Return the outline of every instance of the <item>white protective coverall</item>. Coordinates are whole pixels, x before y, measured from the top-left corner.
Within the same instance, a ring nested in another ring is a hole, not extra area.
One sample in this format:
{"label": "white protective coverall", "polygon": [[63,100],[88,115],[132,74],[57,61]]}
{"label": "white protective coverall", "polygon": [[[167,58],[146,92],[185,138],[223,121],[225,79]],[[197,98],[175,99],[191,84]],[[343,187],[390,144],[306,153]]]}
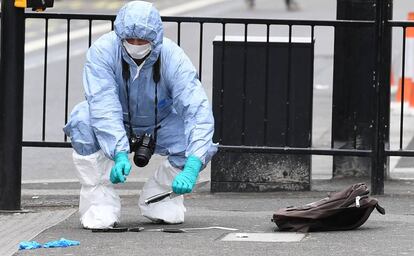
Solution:
{"label": "white protective coverall", "polygon": [[[159,125],[155,153],[168,156],[167,160],[159,166],[154,175],[144,186],[139,204],[142,214],[154,221],[162,220],[168,223],[183,223],[185,209],[182,196],[166,200],[146,206],[142,201],[150,196],[170,190],[174,177],[183,167],[188,156],[192,155],[198,157],[202,162],[204,168],[217,150],[217,145],[213,143],[214,121],[210,104],[199,80],[195,69],[190,60],[179,46],[169,39],[163,37],[163,26],[159,13],[150,2],[132,1],[120,9],[114,24],[115,30],[104,35],[94,42],[88,51],[83,77],[86,101],[80,103],[74,107],[69,121],[64,128],[64,132],[69,136],[74,149],[73,158],[82,186],[80,200],[80,216],[82,225],[87,228],[99,228],[112,226],[120,219],[120,201],[109,180],[109,174],[113,165],[114,156],[119,152],[129,152],[129,124],[135,134],[153,133],[155,125],[155,93],[154,89],[157,85],[158,111],[157,119]],[[149,41],[152,49],[142,66],[138,67],[121,43],[127,38],[137,38]],[[159,57],[160,63],[160,81],[156,84],[153,78],[153,65]],[[130,75],[126,85],[122,75],[122,59],[128,64]],[[127,89],[130,95],[127,99]],[[129,121],[128,110],[131,117]]]}

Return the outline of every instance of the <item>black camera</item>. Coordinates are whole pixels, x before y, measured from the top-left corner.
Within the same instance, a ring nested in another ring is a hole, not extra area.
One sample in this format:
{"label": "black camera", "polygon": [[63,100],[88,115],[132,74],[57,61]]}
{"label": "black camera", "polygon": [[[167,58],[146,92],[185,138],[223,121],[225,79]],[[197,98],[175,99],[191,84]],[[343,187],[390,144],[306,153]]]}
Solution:
{"label": "black camera", "polygon": [[133,160],[136,166],[141,167],[143,167],[147,165],[150,159],[154,152],[156,144],[155,140],[151,134],[150,134],[145,133],[143,136],[139,136],[134,134],[129,138],[130,150],[131,153],[134,152],[134,155]]}

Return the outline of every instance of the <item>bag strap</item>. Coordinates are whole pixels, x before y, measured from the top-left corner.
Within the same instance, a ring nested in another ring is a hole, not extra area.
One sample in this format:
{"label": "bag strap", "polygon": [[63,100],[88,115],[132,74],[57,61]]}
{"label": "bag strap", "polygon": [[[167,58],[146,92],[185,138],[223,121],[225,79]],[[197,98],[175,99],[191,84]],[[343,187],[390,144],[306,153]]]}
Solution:
{"label": "bag strap", "polygon": [[159,56],[153,66],[153,79],[156,84],[160,81],[160,75],[161,77],[160,71],[161,61]]}
{"label": "bag strap", "polygon": [[385,209],[382,207],[377,203],[375,206],[376,209],[380,214],[385,215]]}

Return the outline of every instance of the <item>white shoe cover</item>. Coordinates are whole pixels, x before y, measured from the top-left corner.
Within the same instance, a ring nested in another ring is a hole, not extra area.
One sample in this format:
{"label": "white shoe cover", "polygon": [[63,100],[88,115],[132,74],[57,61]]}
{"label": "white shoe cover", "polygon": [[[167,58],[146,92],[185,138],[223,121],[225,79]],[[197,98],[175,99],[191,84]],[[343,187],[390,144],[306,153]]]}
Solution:
{"label": "white shoe cover", "polygon": [[115,223],[119,223],[121,205],[119,197],[115,191],[113,186],[109,179],[110,172],[113,165],[113,161],[107,158],[101,150],[97,152],[86,156],[80,155],[73,151],[73,159],[81,185],[79,210],[81,223],[84,228],[104,228],[113,227]]}
{"label": "white shoe cover", "polygon": [[153,176],[145,184],[140,196],[139,205],[142,215],[154,222],[164,221],[165,223],[172,224],[184,223],[184,214],[186,210],[183,203],[184,199],[182,195],[174,198],[173,199],[167,198],[159,202],[146,205],[144,201],[148,198],[157,194],[171,190],[173,180],[180,170],[171,166],[168,160],[165,160],[159,167]]}

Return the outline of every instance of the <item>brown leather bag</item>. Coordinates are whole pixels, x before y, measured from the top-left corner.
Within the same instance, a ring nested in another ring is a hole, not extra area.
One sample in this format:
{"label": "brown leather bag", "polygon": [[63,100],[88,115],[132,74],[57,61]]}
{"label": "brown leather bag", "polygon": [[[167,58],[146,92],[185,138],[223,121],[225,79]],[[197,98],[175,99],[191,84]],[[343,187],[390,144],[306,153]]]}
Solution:
{"label": "brown leather bag", "polygon": [[385,209],[378,205],[378,200],[369,196],[369,189],[364,183],[357,183],[339,192],[329,194],[327,198],[298,207],[291,206],[286,208],[280,209],[274,214],[272,219],[281,231],[294,231],[305,232],[320,231],[349,230],[360,227],[367,219],[375,207],[381,214],[385,214]]}

